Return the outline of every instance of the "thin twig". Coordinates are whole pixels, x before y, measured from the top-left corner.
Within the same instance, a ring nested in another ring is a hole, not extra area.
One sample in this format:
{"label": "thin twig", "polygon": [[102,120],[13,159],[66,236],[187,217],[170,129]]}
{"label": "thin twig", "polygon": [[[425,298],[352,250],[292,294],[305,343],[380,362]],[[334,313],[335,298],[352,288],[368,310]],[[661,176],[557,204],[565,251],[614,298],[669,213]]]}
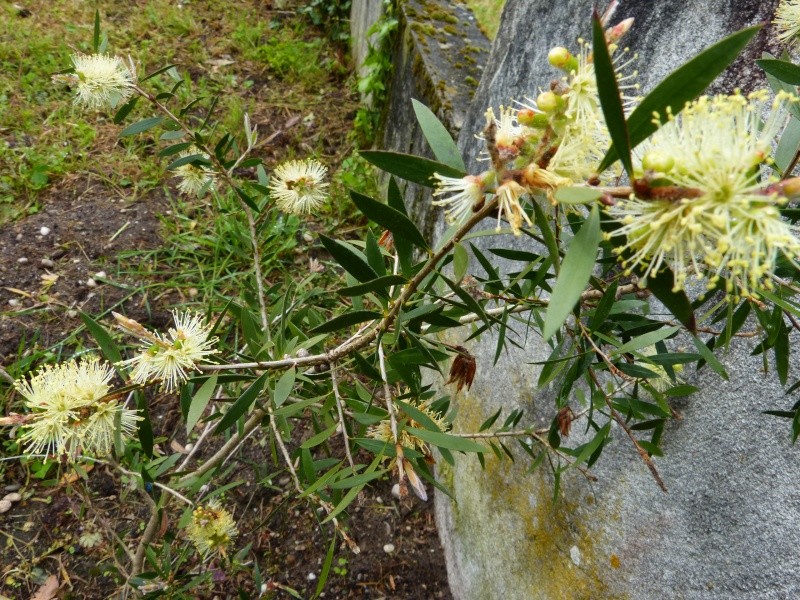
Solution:
{"label": "thin twig", "polygon": [[[593,370],[588,372],[603,395],[603,397],[612,417],[623,429],[630,439],[638,453],[658,485],[665,493],[668,491],[650,456],[645,449],[641,446],[630,428],[615,408],[614,408],[610,398],[602,390],[602,386]],[[579,322],[579,326],[585,339],[587,339],[595,351],[602,359],[611,372],[620,376],[624,379],[630,379],[630,377],[624,374],[611,363],[610,359],[596,344],[589,333],[583,325]]]}
{"label": "thin twig", "polygon": [[337,377],[337,365],[332,362],[330,370],[332,385],[337,408],[342,437],[344,442],[346,456],[350,465],[351,469],[354,469],[354,461],[351,453],[344,415],[343,403],[339,391]]}

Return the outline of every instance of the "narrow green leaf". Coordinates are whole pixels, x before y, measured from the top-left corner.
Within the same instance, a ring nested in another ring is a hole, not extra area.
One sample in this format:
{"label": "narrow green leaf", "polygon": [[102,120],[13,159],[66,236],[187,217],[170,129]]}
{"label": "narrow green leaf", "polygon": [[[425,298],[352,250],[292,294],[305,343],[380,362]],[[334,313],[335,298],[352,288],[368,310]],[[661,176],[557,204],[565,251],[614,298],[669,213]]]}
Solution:
{"label": "narrow green leaf", "polygon": [[154,437],[147,399],[141,390],[136,390],[134,396],[138,413],[143,419],[137,423],[137,436],[144,452],[146,456],[152,458],[153,454],[153,443]]}
{"label": "narrow green leaf", "polygon": [[332,256],[337,263],[360,282],[365,283],[378,278],[377,274],[369,265],[364,255],[348,243],[333,239],[320,234],[320,239],[323,245]]}
{"label": "narrow green leaf", "polygon": [[322,522],[323,524],[328,522],[335,518],[350,505],[363,488],[364,485],[351,488],[335,508],[328,515]]}
{"label": "narrow green leaf", "polygon": [[594,265],[598,247],[602,238],[600,228],[598,207],[594,206],[589,216],[571,242],[562,263],[560,272],[550,299],[544,321],[543,334],[544,340],[548,340],[561,326],[576,304],[589,281]]}
{"label": "narrow green leaf", "polygon": [[727,381],[729,377],[724,367],[709,348],[697,336],[692,336],[693,341],[698,351],[706,362],[708,363],[715,372]]}
{"label": "narrow green leaf", "polygon": [[668,338],[681,329],[681,326],[672,326],[674,327],[661,328],[636,337],[616,348],[611,352],[609,356],[614,356],[652,346],[658,342]]}
{"label": "narrow green leaf", "polygon": [[120,124],[130,113],[135,107],[139,100],[140,96],[134,96],[120,107],[113,117],[113,122],[116,124]]}
{"label": "narrow green leaf", "polygon": [[100,44],[101,31],[100,26],[100,18],[99,9],[96,9],[95,13],[93,35],[93,40],[92,45],[93,49],[93,53],[97,54],[99,52]]}
{"label": "narrow green leaf", "polygon": [[311,448],[315,447],[324,442],[333,435],[336,431],[338,424],[335,424],[330,427],[316,434],[310,438],[305,441],[301,446],[301,448]]}
{"label": "narrow green leaf", "polygon": [[143,82],[160,74],[175,68],[178,65],[172,64],[168,64],[150,73],[143,77],[140,81]]}
{"label": "narrow green leaf", "polygon": [[121,354],[116,344],[111,336],[106,329],[85,313],[81,312],[80,316],[89,331],[95,339],[100,347],[105,357],[113,364],[120,362],[122,358]]}
{"label": "narrow green leaf", "polygon": [[[652,121],[654,112],[665,117],[668,107],[675,116],[684,109],[685,104],[700,95],[710,84],[739,54],[744,47],[763,25],[757,25],[732,34],[708,48],[671,73],[644,98],[627,120],[627,124],[631,150],[648,137],[658,128]],[[601,172],[618,160],[617,149],[612,145],[597,170]]]}
{"label": "narrow green leaf", "polygon": [[240,417],[246,413],[255,401],[262,390],[268,378],[269,373],[264,373],[249,386],[242,394],[231,406],[227,412],[223,415],[214,431],[215,435],[221,433],[237,422]]}
{"label": "narrow green leaf", "polygon": [[413,419],[428,430],[438,432],[440,429],[432,418],[423,411],[409,403],[404,402],[401,400],[396,400],[396,403],[402,408],[403,412]]}
{"label": "narrow green leaf", "polygon": [[380,278],[387,274],[384,256],[371,229],[367,230],[365,245],[365,254],[368,263]]}
{"label": "narrow green leaf", "polygon": [[593,203],[603,196],[603,192],[597,188],[588,187],[566,186],[557,188],[553,198],[559,203],[568,205],[587,204]]}
{"label": "narrow green leaf", "polygon": [[205,158],[203,154],[198,153],[181,157],[171,162],[165,169],[169,171],[176,169],[181,166],[192,163],[196,163],[206,165],[211,163]]}
{"label": "narrow green leaf", "polygon": [[[393,241],[399,260],[401,272],[409,278],[413,265],[413,246],[410,241],[402,238]],[[408,217],[403,197],[398,185],[394,177],[390,177],[387,194],[388,205]]]}
{"label": "narrow green leaf", "polygon": [[459,437],[444,433],[410,427],[406,427],[406,431],[435,446],[461,452],[468,452],[485,453],[486,447],[470,439]]}
{"label": "narrow green leaf", "polygon": [[633,170],[631,158],[631,145],[626,124],[624,110],[621,99],[612,61],[605,37],[605,32],[596,9],[593,15],[593,59],[600,103],[608,131],[614,147],[629,177],[633,179]]}
{"label": "narrow green leaf", "polygon": [[775,166],[784,178],[789,176],[788,170],[792,163],[800,148],[800,121],[795,117],[791,117],[787,126],[781,135],[775,155]]}
{"label": "narrow green leaf", "polygon": [[785,324],[781,322],[781,326],[779,331],[773,348],[776,364],[776,370],[778,374],[781,385],[786,385],[788,377],[789,367],[789,357],[791,351],[789,341],[789,331]]}
{"label": "narrow green leaf", "polygon": [[174,144],[162,149],[157,154],[162,157],[167,157],[178,153],[183,151],[194,145],[190,142],[182,142],[180,143]]}
{"label": "narrow green leaf", "polygon": [[394,152],[372,150],[374,151],[360,151],[361,156],[374,165],[383,170],[400,178],[428,187],[435,186],[432,178],[435,173],[445,176],[460,178],[467,174],[463,171],[449,166],[439,162],[412,155]]}
{"label": "narrow green leaf", "polygon": [[424,249],[428,247],[423,236],[414,224],[406,215],[383,203],[351,190],[350,195],[356,207],[371,220],[392,233],[394,239],[402,238]]}
{"label": "narrow green leaf", "polygon": [[647,281],[647,287],[662,304],[693,334],[696,330],[696,325],[695,316],[690,302],[685,292],[681,290],[676,292],[674,289],[674,275],[671,270],[665,267],[656,274],[648,276]]}
{"label": "narrow green leaf", "polygon": [[502,411],[502,407],[500,407],[495,413],[482,423],[478,431],[482,432],[490,428],[496,421],[499,417]]}
{"label": "narrow green leaf", "polygon": [[755,61],[764,71],[781,81],[795,86],[800,85],[800,66],[794,64],[788,61],[776,59],[761,59]]}
{"label": "narrow green leaf", "polygon": [[260,212],[260,208],[255,202],[242,188],[238,186],[234,186],[234,190],[238,197],[250,208],[255,212]]}
{"label": "narrow green leaf", "polygon": [[135,135],[141,133],[159,125],[164,119],[163,117],[153,117],[144,119],[132,124],[124,129],[119,135],[123,137]]}
{"label": "narrow green leaf", "polygon": [[463,279],[467,272],[469,264],[469,256],[464,246],[460,243],[456,243],[453,252],[453,260],[454,278],[456,282],[460,282]]}
{"label": "narrow green leaf", "polygon": [[[315,599],[319,597],[324,589],[330,572],[337,540],[337,535],[332,535],[326,557],[313,598]],[[303,597],[298,594],[298,597]]]}
{"label": "narrow green leaf", "polygon": [[296,378],[296,368],[292,367],[281,375],[275,386],[275,390],[273,398],[275,407],[279,407],[286,401],[293,390]]}
{"label": "narrow green leaf", "polygon": [[586,443],[580,446],[570,453],[575,455],[575,460],[568,467],[574,467],[579,465],[588,459],[606,440],[610,431],[611,422],[609,422],[597,432],[593,439]]}
{"label": "narrow green leaf", "polygon": [[616,296],[618,287],[618,281],[614,281],[605,291],[602,297],[598,303],[590,320],[588,325],[589,331],[594,331],[601,328],[610,314],[616,300]]}
{"label": "narrow green leaf", "polygon": [[386,289],[393,285],[401,285],[407,282],[406,278],[399,275],[386,275],[365,283],[347,287],[340,289],[337,293],[344,296],[359,296],[368,293]]}
{"label": "narrow green leaf", "polygon": [[208,378],[194,395],[189,406],[186,418],[186,426],[187,436],[189,435],[206,408],[212,396],[217,383],[217,377],[216,373]]}
{"label": "narrow green leaf", "polygon": [[418,122],[426,139],[437,161],[466,173],[466,168],[458,147],[445,127],[428,107],[416,100],[411,99],[413,107]]}
{"label": "narrow green leaf", "polygon": [[348,489],[357,486],[362,486],[369,482],[382,476],[386,472],[385,468],[377,471],[367,472],[342,479],[330,484],[330,489]]}
{"label": "narrow green leaf", "polygon": [[186,135],[184,131],[178,130],[173,130],[171,131],[166,131],[162,133],[159,137],[159,141],[172,141],[176,140],[181,139]]}
{"label": "narrow green leaf", "polygon": [[334,318],[312,329],[309,333],[313,335],[319,333],[330,333],[346,327],[367,321],[378,319],[382,317],[381,313],[364,310],[358,310],[349,312]]}

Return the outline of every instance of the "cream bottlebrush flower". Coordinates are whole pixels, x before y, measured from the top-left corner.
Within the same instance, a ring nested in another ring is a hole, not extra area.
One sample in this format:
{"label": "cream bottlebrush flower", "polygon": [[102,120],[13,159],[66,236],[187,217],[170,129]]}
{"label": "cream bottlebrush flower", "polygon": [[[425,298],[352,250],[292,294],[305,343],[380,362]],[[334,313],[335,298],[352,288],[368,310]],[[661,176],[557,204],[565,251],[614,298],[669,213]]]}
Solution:
{"label": "cream bottlebrush flower", "polygon": [[[419,423],[409,416],[404,417],[401,412],[398,418],[399,442],[403,447],[419,451],[427,455],[427,445],[425,441],[413,434],[407,431],[403,425],[419,429],[426,429],[423,425]],[[371,426],[366,433],[368,437],[391,444],[395,443],[391,428],[391,423],[389,419],[385,419]],[[441,431],[447,431],[449,427],[442,414],[433,410],[429,407],[423,404],[415,404],[413,405],[431,419]]]}
{"label": "cream bottlebrush flower", "polygon": [[[494,145],[501,161],[506,162],[513,160],[519,155],[520,149],[525,144],[525,138],[528,128],[521,126],[516,119],[517,110],[512,107],[500,106],[500,118],[496,117],[492,108],[487,109],[485,116],[488,126],[493,125],[495,129],[494,138]],[[486,154],[482,153],[482,159],[486,159]],[[482,133],[479,138],[483,139]]]}
{"label": "cream bottlebrush flower", "polygon": [[505,217],[511,227],[512,231],[515,235],[520,235],[520,230],[523,219],[530,226],[532,226],[532,222],[521,206],[520,201],[521,197],[528,191],[514,180],[509,180],[499,186],[496,193],[498,200],[498,218],[497,231],[501,230],[501,218]]}
{"label": "cream bottlebrush flower", "polygon": [[122,324],[125,330],[135,335],[146,343],[139,355],[118,364],[134,366],[130,376],[132,382],[143,385],[155,381],[160,381],[165,391],[172,392],[183,382],[187,380],[191,371],[208,356],[219,351],[213,348],[219,338],[209,338],[211,326],[204,323],[203,316],[188,311],[181,313],[177,310],[173,312],[175,327],[170,328],[167,335],[150,333],[134,321],[141,331],[127,324]]}
{"label": "cream bottlebrush flower", "polygon": [[778,6],[775,13],[775,18],[772,23],[775,25],[778,40],[783,43],[795,43],[800,35],[800,0],[782,0]]}
{"label": "cream bottlebrush flower", "polygon": [[113,108],[125,101],[133,94],[136,78],[134,73],[120,58],[102,54],[85,55],[81,54],[75,54],[71,57],[74,67],[74,75],[67,77],[76,85],[77,93],[74,102],[92,109],[97,109],[106,107]]}
{"label": "cream bottlebrush flower", "polygon": [[447,222],[463,223],[472,214],[475,208],[483,200],[485,191],[483,181],[484,176],[466,176],[462,178],[446,177],[435,172],[434,177],[437,181],[436,189],[433,193],[434,197],[447,196],[432,201],[432,205],[445,207]]}
{"label": "cream bottlebrush flower", "polygon": [[228,546],[237,535],[238,530],[231,514],[215,499],[204,506],[199,506],[192,512],[192,520],[187,529],[187,535],[200,554],[206,557],[216,554],[225,555]]}
{"label": "cream bottlebrush flower", "polygon": [[[178,166],[171,171],[179,178],[178,189],[185,194],[194,196],[198,196],[205,191],[213,190],[216,185],[216,177],[213,170],[204,165],[194,164],[191,163]],[[177,158],[182,158],[190,156],[199,155],[205,159],[209,158],[208,154],[193,147],[179,154]]]}
{"label": "cream bottlebrush flower", "polygon": [[[558,148],[548,164],[548,169],[557,174],[575,181],[586,180],[592,176],[611,143],[600,104],[596,77],[589,43],[579,38],[580,50],[579,56],[572,56],[565,48],[554,48],[550,53],[559,55],[557,61],[550,62],[568,72],[560,91],[566,103],[564,114],[565,120]],[[614,43],[609,46],[626,114],[636,105],[639,86],[635,81],[639,72],[630,68],[636,59],[636,55],[630,56],[627,48],[620,50]]]}
{"label": "cream bottlebrush flower", "polygon": [[278,166],[271,175],[269,186],[271,197],[282,211],[299,215],[311,213],[319,208],[328,197],[327,191],[328,183],[324,181],[328,169],[317,160],[309,159],[307,160],[292,160]]}
{"label": "cream bottlebrush flower", "polygon": [[[676,289],[682,288],[688,274],[707,279],[712,287],[718,277],[728,277],[728,292],[735,296],[750,296],[761,287],[769,287],[768,280],[780,252],[795,262],[800,255],[799,229],[782,220],[777,208],[787,200],[777,194],[766,194],[758,179],[759,165],[767,161],[772,141],[785,115],[784,106],[795,98],[781,93],[770,103],[768,92],[762,90],[747,97],[740,95],[703,97],[688,105],[678,118],[672,118],[658,130],[641,151],[639,172],[648,168],[658,170],[653,176],[668,183],[669,198],[659,198],[659,187],[652,187],[650,199],[632,198],[609,208],[609,213],[623,224],[614,235],[624,235],[628,240],[617,252],[626,254],[623,264],[629,267],[637,266],[648,276],[667,264],[676,275]],[[762,124],[761,117],[767,107],[771,109],[768,118]]]}
{"label": "cream bottlebrush flower", "polygon": [[26,399],[25,405],[32,411],[33,420],[21,438],[27,444],[26,451],[31,454],[64,455],[73,460],[82,452],[103,456],[111,452],[118,421],[122,438],[133,436],[136,428],[136,421],[141,419],[134,410],[125,408],[116,398],[107,396],[110,390],[109,383],[114,373],[112,367],[93,358],[78,361],[72,360],[53,366],[47,366],[28,381],[19,381],[15,383],[16,390]]}

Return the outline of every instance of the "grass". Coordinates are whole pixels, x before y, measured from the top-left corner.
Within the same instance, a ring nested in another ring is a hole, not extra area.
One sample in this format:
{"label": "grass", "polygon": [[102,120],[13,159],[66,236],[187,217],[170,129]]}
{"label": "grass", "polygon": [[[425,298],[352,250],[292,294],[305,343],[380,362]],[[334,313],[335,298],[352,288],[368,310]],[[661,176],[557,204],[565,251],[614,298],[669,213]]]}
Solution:
{"label": "grass", "polygon": [[489,40],[493,41],[497,34],[499,27],[502,11],[505,4],[505,0],[465,0],[465,2],[472,11],[476,18],[479,27],[486,35]]}

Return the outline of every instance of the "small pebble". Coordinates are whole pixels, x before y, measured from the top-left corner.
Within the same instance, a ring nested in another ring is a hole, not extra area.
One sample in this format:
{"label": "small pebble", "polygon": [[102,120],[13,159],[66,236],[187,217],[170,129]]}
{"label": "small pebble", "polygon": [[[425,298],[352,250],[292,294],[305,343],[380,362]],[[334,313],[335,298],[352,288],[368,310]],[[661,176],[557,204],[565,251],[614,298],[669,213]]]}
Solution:
{"label": "small pebble", "polygon": [[19,493],[15,492],[7,494],[2,498],[3,501],[16,502],[21,501],[22,497]]}
{"label": "small pebble", "polygon": [[576,546],[572,546],[569,552],[570,558],[574,565],[579,567],[581,563],[581,554],[579,548]]}
{"label": "small pebble", "polygon": [[22,264],[28,263],[29,261],[30,260],[26,257],[21,257],[17,259],[17,263]]}
{"label": "small pebble", "polygon": [[88,280],[87,278],[86,285],[88,287],[97,287],[97,283],[93,278],[89,278]]}
{"label": "small pebble", "polygon": [[395,546],[390,543],[383,545],[383,549],[385,553],[390,554],[394,552],[395,550]]}
{"label": "small pebble", "polygon": [[19,299],[13,298],[8,300],[8,304],[13,307],[17,307],[21,305],[21,301]]}
{"label": "small pebble", "polygon": [[106,272],[104,271],[99,271],[95,273],[94,277],[99,278],[106,278],[107,276]]}
{"label": "small pebble", "polygon": [[71,309],[67,311],[67,316],[71,318],[74,318],[78,316],[78,311],[74,310],[75,309]]}
{"label": "small pebble", "polygon": [[43,226],[40,229],[40,234],[43,236],[48,236],[51,231],[51,229],[49,227]]}
{"label": "small pebble", "polygon": [[314,237],[309,233],[308,232],[304,232],[302,238],[303,236],[304,241],[308,243],[312,243],[314,241]]}
{"label": "small pebble", "polygon": [[307,575],[307,579],[310,581],[314,581],[316,578],[316,574],[312,572]]}
{"label": "small pebble", "polygon": [[0,500],[0,514],[4,513],[11,509],[13,503],[7,500]]}
{"label": "small pebble", "polygon": [[195,298],[199,293],[199,289],[193,287],[188,289],[188,294],[191,298]]}
{"label": "small pebble", "polygon": [[16,241],[22,241],[23,237],[23,236],[20,232],[16,237]]}
{"label": "small pebble", "polygon": [[19,490],[22,486],[18,483],[14,483],[3,486],[3,490],[4,490],[8,492],[11,492]]}
{"label": "small pebble", "polygon": [[42,266],[50,268],[50,267],[54,267],[55,264],[54,261],[49,258],[44,258],[40,261]]}
{"label": "small pebble", "polygon": [[398,499],[402,498],[401,497],[400,490],[400,485],[397,483],[395,483],[392,488],[391,492],[394,497]]}

